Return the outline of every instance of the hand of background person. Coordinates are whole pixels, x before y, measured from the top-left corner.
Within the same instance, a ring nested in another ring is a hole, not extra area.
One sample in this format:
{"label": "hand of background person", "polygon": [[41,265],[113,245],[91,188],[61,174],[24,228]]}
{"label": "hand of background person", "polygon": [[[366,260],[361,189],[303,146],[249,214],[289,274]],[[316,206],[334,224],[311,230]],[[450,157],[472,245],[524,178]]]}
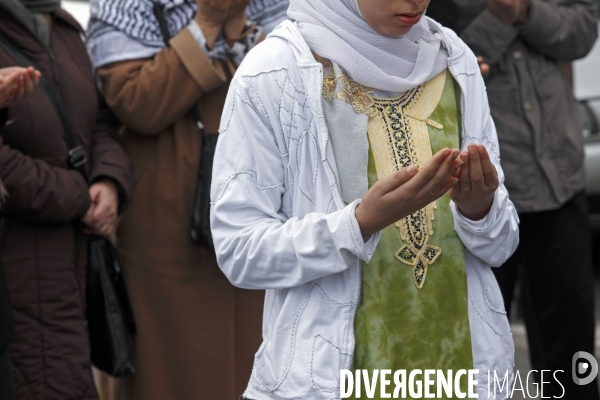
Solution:
{"label": "hand of background person", "polygon": [[356,210],[355,215],[361,230],[363,237],[369,236],[422,208],[443,195],[458,182],[457,172],[464,162],[456,157],[460,154],[460,149],[442,149],[434,155],[428,163],[420,170],[414,165],[405,168],[383,179],[378,180],[366,193]]}
{"label": "hand of background person", "polygon": [[476,58],[480,69],[481,75],[485,76],[490,70],[490,65],[484,62],[484,61],[483,57],[480,56]]}
{"label": "hand of background person", "polygon": [[499,185],[499,181],[496,169],[490,158],[486,149],[483,145],[478,145],[472,144],[468,146],[468,152],[461,153],[461,158],[464,162],[458,175],[459,181],[450,189],[449,194],[451,198],[458,207],[460,212],[467,218],[473,220],[480,220],[486,216],[491,208],[493,201],[495,192]]}
{"label": "hand of background person", "polygon": [[230,7],[231,0],[196,0],[197,8],[195,19],[200,27],[205,38],[208,47],[212,49],[224,25],[228,18],[228,14]]}
{"label": "hand of background person", "polygon": [[488,8],[503,22],[508,25],[513,25],[521,21],[525,15],[527,15],[531,0],[485,0]]}
{"label": "hand of background person", "polygon": [[86,225],[85,233],[101,236],[107,236],[113,232],[116,227],[118,212],[118,190],[112,182],[104,180],[95,183],[89,188],[89,192],[91,199],[91,205],[86,214],[80,221]]}
{"label": "hand of background person", "polygon": [[41,74],[32,67],[27,68],[17,67],[0,68],[0,108],[10,107],[22,100],[30,93],[32,92],[39,82]]}
{"label": "hand of background person", "polygon": [[224,26],[225,35],[228,40],[230,46],[239,39],[245,27],[247,19],[246,9],[251,0],[229,0],[230,5],[227,20]]}
{"label": "hand of background person", "polygon": [[531,5],[531,0],[521,0],[521,4],[520,13],[519,17],[517,19],[516,24],[522,25],[526,23],[528,21],[529,17],[529,13]]}

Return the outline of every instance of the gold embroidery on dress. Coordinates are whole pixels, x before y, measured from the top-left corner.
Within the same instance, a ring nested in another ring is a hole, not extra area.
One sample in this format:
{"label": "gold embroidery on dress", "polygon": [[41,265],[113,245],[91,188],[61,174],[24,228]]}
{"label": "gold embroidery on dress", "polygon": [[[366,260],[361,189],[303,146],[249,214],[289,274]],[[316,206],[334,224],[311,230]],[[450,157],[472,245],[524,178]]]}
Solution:
{"label": "gold embroidery on dress", "polygon": [[323,84],[323,97],[330,101],[334,100],[335,91],[336,87],[336,80],[334,68],[332,67],[324,71]]}
{"label": "gold embroidery on dress", "polygon": [[439,130],[441,130],[443,129],[443,125],[437,122],[430,119],[424,119],[418,118],[412,115],[407,115],[408,117],[416,119],[426,123],[426,124],[431,126]]}
{"label": "gold embroidery on dress", "polygon": [[[427,125],[431,125],[437,129],[443,129],[443,125],[428,118],[433,112],[440,101],[445,83],[446,71],[420,86],[393,98],[381,99],[373,96],[373,89],[360,84],[340,74],[336,77],[334,67],[330,61],[314,55],[318,62],[322,63],[324,68],[323,97],[331,101],[336,97],[352,106],[355,113],[363,113],[369,116],[368,133],[377,172],[378,179],[382,179],[403,168],[413,164],[421,168],[432,158],[432,152]],[[435,201],[395,223],[401,238],[405,243],[395,254],[397,259],[413,268],[413,280],[417,289],[422,289],[426,279],[428,267],[433,264],[442,252],[442,248],[428,244],[429,237],[433,234],[433,224],[436,202]],[[335,95],[337,83],[341,90]]]}
{"label": "gold embroidery on dress", "polygon": [[[374,156],[378,179],[382,179],[399,170],[412,164],[422,167],[431,159],[432,153],[427,124],[442,128],[441,124],[428,119],[439,103],[445,82],[445,71],[430,81],[395,98],[384,99],[374,98],[374,107],[376,112],[369,120],[368,133]],[[397,259],[413,268],[413,280],[416,287],[421,290],[425,282],[428,269],[442,253],[442,248],[428,244],[429,237],[433,234],[433,224],[436,201],[395,223],[401,238],[406,243],[395,254]]]}
{"label": "gold embroidery on dress", "polygon": [[344,75],[340,74],[337,78],[341,91],[337,93],[337,98],[344,101],[352,106],[354,112],[358,114],[363,113],[370,116],[374,116],[376,114],[376,110],[374,107],[374,99],[372,95],[373,89],[358,83],[345,77]]}
{"label": "gold embroidery on dress", "polygon": [[324,60],[328,63],[322,62],[323,66],[323,97],[331,102],[335,96],[335,88],[336,84],[335,71],[332,64],[328,60]]}
{"label": "gold embroidery on dress", "polygon": [[323,58],[314,53],[313,54],[317,61],[323,65],[323,92],[322,97],[330,101],[334,100],[336,85],[336,80],[335,71],[332,64],[329,60]]}
{"label": "gold embroidery on dress", "polygon": [[[314,53],[313,54],[316,60],[323,65],[323,90],[322,97],[332,102],[335,97],[351,105],[356,114],[363,113],[370,116],[374,115],[376,111],[373,107],[374,103],[372,95],[373,89],[358,83],[348,78],[343,74],[335,75],[335,70],[330,60],[321,57]],[[335,96],[336,87],[339,83],[340,91]]]}

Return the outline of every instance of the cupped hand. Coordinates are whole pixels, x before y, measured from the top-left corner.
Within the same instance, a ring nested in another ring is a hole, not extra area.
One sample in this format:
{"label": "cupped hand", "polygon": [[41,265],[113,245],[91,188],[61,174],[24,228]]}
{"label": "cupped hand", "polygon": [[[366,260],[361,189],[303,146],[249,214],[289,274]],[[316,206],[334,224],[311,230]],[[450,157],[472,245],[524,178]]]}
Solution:
{"label": "cupped hand", "polygon": [[19,67],[0,68],[0,108],[10,107],[23,100],[38,85],[41,74],[32,67],[25,68]]}
{"label": "cupped hand", "polygon": [[426,165],[419,170],[416,166],[409,166],[383,179],[378,180],[367,192],[356,209],[355,215],[364,238],[381,230],[387,226],[423,208],[428,204],[442,196],[453,186],[458,182],[457,172],[464,162],[456,157],[460,154],[460,149],[442,149],[433,156]]}
{"label": "cupped hand", "polygon": [[467,218],[474,220],[481,220],[486,216],[491,208],[496,190],[499,185],[499,181],[496,169],[490,158],[486,148],[482,145],[472,144],[468,146],[468,152],[461,153],[461,158],[465,163],[460,169],[459,176],[459,182],[452,187],[449,192],[450,197],[458,207],[460,212]]}
{"label": "cupped hand", "polygon": [[116,226],[118,211],[118,190],[112,182],[108,181],[99,181],[91,186],[89,190],[91,201],[91,205],[86,214],[80,221],[86,225],[85,233],[101,236],[108,236],[113,232]]}

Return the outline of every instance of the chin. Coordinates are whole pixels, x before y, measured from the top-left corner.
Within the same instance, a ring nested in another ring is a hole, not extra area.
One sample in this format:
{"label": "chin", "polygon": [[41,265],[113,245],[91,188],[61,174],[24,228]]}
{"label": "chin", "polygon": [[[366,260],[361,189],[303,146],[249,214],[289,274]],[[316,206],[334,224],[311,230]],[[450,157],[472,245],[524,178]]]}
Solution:
{"label": "chin", "polygon": [[401,25],[403,26],[397,26],[391,27],[385,30],[380,32],[390,37],[397,38],[406,35],[412,28],[412,26],[407,26]]}

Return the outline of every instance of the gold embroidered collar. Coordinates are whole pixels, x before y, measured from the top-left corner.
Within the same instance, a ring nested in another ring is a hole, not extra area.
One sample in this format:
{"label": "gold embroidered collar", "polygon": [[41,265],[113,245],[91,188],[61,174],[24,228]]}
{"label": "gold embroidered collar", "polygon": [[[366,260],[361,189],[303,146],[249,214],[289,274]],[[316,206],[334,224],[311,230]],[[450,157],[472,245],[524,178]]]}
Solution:
{"label": "gold embroidered collar", "polygon": [[[413,164],[422,167],[432,158],[432,152],[427,125],[443,130],[442,125],[428,118],[433,112],[440,101],[445,83],[446,71],[422,85],[395,97],[384,99],[373,96],[374,90],[351,80],[343,74],[336,75],[332,63],[317,56],[317,60],[323,64],[323,97],[331,102],[337,99],[350,104],[356,113],[362,113],[369,116],[368,133],[377,172],[378,179],[382,179],[403,168]],[[412,267],[414,284],[420,290],[424,285],[428,269],[442,253],[442,248],[428,244],[429,237],[433,234],[433,222],[435,215],[436,201],[415,212],[395,223],[405,244],[396,252],[395,257],[401,262]]]}

